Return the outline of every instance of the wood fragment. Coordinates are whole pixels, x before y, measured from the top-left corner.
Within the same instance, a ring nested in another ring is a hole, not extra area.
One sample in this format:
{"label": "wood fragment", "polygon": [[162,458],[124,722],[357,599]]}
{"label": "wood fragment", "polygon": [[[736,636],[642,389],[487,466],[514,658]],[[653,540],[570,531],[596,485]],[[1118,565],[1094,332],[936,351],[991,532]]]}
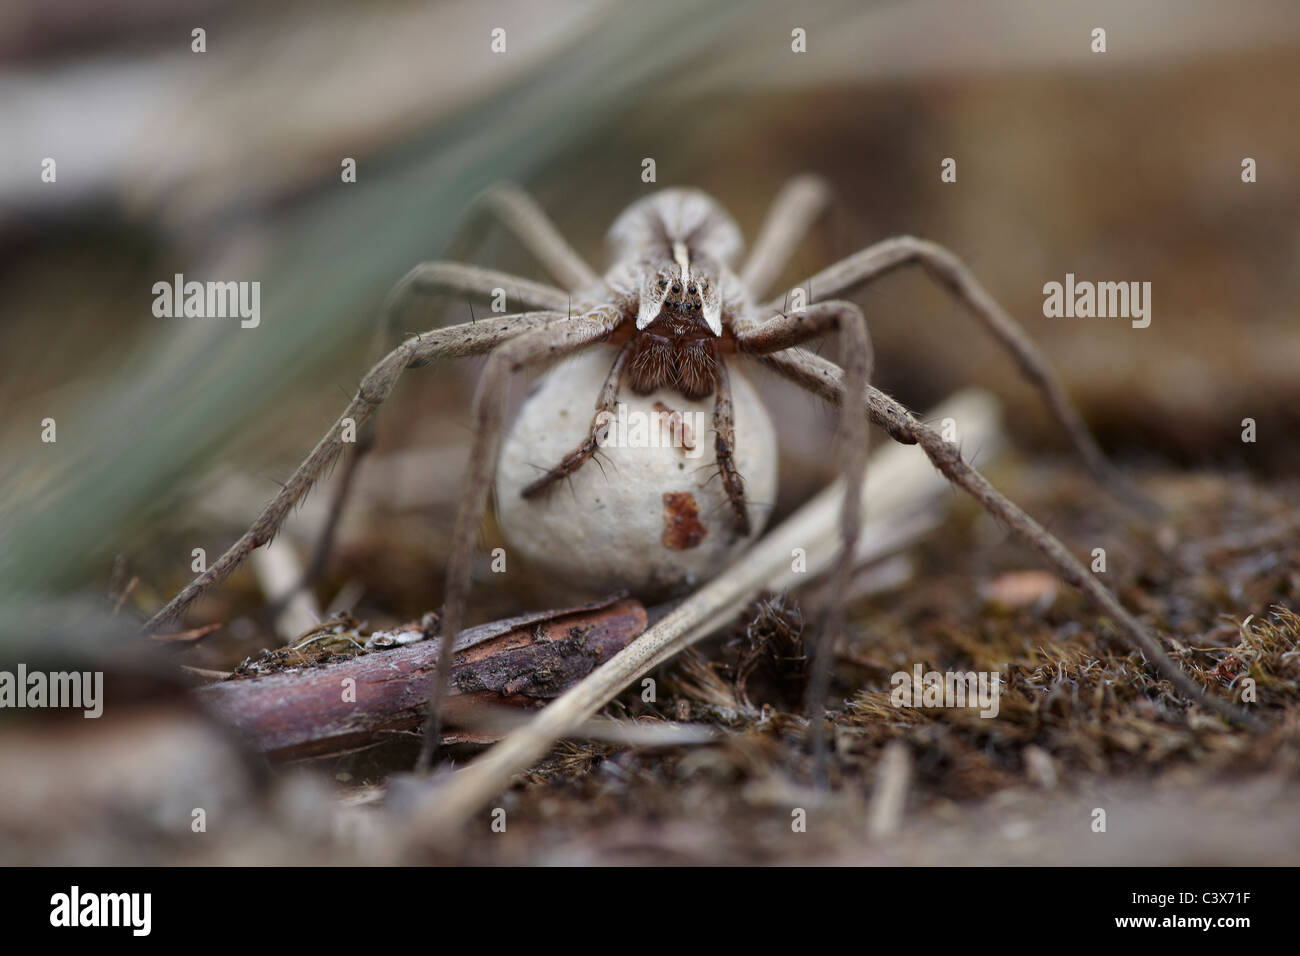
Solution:
{"label": "wood fragment", "polygon": [[911,759],[906,745],[896,739],[885,748],[878,769],[876,786],[873,793],[868,813],[868,834],[871,839],[878,840],[886,838],[897,832],[901,824],[906,795],[911,775]]}
{"label": "wood fragment", "polygon": [[194,667],[189,665],[181,665],[180,668],[183,673],[191,675],[195,677],[207,680],[224,680],[233,676],[233,672],[228,671]]}
{"label": "wood fragment", "polygon": [[273,624],[275,633],[287,643],[322,620],[319,606],[314,595],[309,589],[300,587],[303,576],[303,568],[292,545],[284,538],[277,537],[250,555],[250,563],[269,605],[275,606],[283,604],[275,614]]}
{"label": "wood fragment", "polygon": [[[231,680],[198,688],[193,692],[217,717],[240,731],[254,748],[280,761],[336,753],[372,743],[389,733],[416,730],[423,719],[441,642],[432,638],[325,664],[252,678]],[[488,703],[534,708],[559,695],[614,655],[646,628],[646,609],[636,600],[618,598],[595,604],[508,619],[465,630],[455,644],[447,712],[451,725]]]}

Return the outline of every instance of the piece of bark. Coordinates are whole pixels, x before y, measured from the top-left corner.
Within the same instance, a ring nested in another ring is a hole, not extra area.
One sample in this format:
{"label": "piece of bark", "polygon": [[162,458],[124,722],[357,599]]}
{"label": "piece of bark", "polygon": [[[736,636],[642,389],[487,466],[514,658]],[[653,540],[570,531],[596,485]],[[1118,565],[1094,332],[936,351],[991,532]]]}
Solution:
{"label": "piece of bark", "polygon": [[[275,759],[294,759],[336,753],[372,743],[388,732],[417,730],[424,718],[441,641],[433,638],[318,666],[211,684],[193,691],[217,718],[237,728],[254,748]],[[513,618],[468,629],[457,641],[446,709],[446,722],[453,725],[477,708],[488,704],[537,707],[564,692],[642,633],[647,624],[645,607],[633,599],[612,599],[605,602]]]}

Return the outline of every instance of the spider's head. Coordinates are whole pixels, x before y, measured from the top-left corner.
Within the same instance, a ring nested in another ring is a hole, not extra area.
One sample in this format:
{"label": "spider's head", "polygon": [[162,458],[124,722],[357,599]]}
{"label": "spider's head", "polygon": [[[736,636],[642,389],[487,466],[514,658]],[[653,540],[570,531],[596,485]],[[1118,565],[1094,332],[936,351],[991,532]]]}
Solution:
{"label": "spider's head", "polygon": [[648,268],[643,272],[636,327],[642,331],[659,317],[677,320],[675,325],[692,320],[703,323],[714,336],[722,336],[722,301],[719,289],[719,271],[712,259],[697,254],[693,258],[685,242],[674,242],[672,260],[664,259],[657,268]]}

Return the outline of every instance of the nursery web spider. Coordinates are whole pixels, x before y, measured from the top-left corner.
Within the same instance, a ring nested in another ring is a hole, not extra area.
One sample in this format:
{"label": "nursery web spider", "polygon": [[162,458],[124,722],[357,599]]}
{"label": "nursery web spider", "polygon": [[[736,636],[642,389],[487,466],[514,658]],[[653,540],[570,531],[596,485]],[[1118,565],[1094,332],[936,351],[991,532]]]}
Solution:
{"label": "nursery web spider", "polygon": [[[510,288],[526,312],[432,330],[406,339],[373,364],[342,415],[243,536],[207,570],[184,588],[145,625],[153,632],[172,623],[208,588],[224,579],[254,549],[269,541],[294,505],[343,450],[343,429],[350,418],[360,430],[317,557],[325,554],[353,470],[372,439],[371,417],[390,394],[402,372],[441,359],[488,354],[472,403],[473,441],[447,565],[438,674],[448,674],[452,647],[465,622],[472,555],[502,439],[507,382],[516,371],[599,345],[611,348],[611,371],[596,412],[611,405],[623,385],[642,393],[665,385],[692,399],[714,395],[715,455],[738,533],[749,533],[742,478],[733,467],[728,363],[743,358],[760,362],[815,394],[858,412],[838,415],[837,446],[846,485],[840,532],[842,555],[852,555],[860,527],[860,491],[866,459],[868,417],[900,443],[919,445],[937,468],[1037,551],[1064,580],[1086,592],[1176,687],[1192,700],[1243,723],[1251,720],[1236,708],[1208,696],[1182,672],[1136,619],[1047,531],[997,491],[963,459],[959,449],[869,384],[872,346],[859,306],[834,299],[902,266],[915,263],[961,302],[1009,353],[1039,392],[1095,477],[1120,484],[1044,356],[956,256],[935,244],[909,237],[888,239],[854,254],[801,283],[808,304],[799,311],[782,312],[783,300],[759,301],[827,201],[827,189],[816,177],[798,177],[779,193],[739,274],[730,269],[742,249],[741,231],[718,203],[699,191],[672,188],[641,199],[618,216],[608,233],[614,265],[602,277],[594,273],[531,200],[515,188],[501,185],[485,194],[482,202],[510,228],[563,286],[559,288],[482,268],[442,261],[417,265],[390,292],[383,307],[381,340],[392,343],[404,305],[415,297],[447,293],[487,299],[497,288]],[[597,447],[595,419],[587,440],[522,492],[535,495],[586,463]],[[432,696],[419,767],[427,770],[437,749],[445,678],[439,678]],[[842,602],[832,599],[820,624],[818,647],[828,651],[843,624]],[[797,346],[833,331],[841,339],[841,367]],[[829,652],[815,653],[809,700],[819,710],[824,704]],[[828,594],[844,594],[852,562],[839,560]]]}

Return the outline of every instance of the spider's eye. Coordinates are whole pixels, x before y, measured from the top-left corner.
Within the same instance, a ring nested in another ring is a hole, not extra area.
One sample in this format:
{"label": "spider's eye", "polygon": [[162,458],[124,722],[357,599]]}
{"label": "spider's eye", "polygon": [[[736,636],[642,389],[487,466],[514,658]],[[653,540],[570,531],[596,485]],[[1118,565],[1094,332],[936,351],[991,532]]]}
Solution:
{"label": "spider's eye", "polygon": [[674,282],[672,285],[671,290],[674,294],[678,294],[682,291],[680,282]]}
{"label": "spider's eye", "polygon": [[658,280],[658,285],[661,289],[667,287],[667,280],[661,276]]}
{"label": "spider's eye", "polygon": [[688,287],[687,292],[692,295],[695,295],[697,291],[697,287],[695,283],[691,283]]}

